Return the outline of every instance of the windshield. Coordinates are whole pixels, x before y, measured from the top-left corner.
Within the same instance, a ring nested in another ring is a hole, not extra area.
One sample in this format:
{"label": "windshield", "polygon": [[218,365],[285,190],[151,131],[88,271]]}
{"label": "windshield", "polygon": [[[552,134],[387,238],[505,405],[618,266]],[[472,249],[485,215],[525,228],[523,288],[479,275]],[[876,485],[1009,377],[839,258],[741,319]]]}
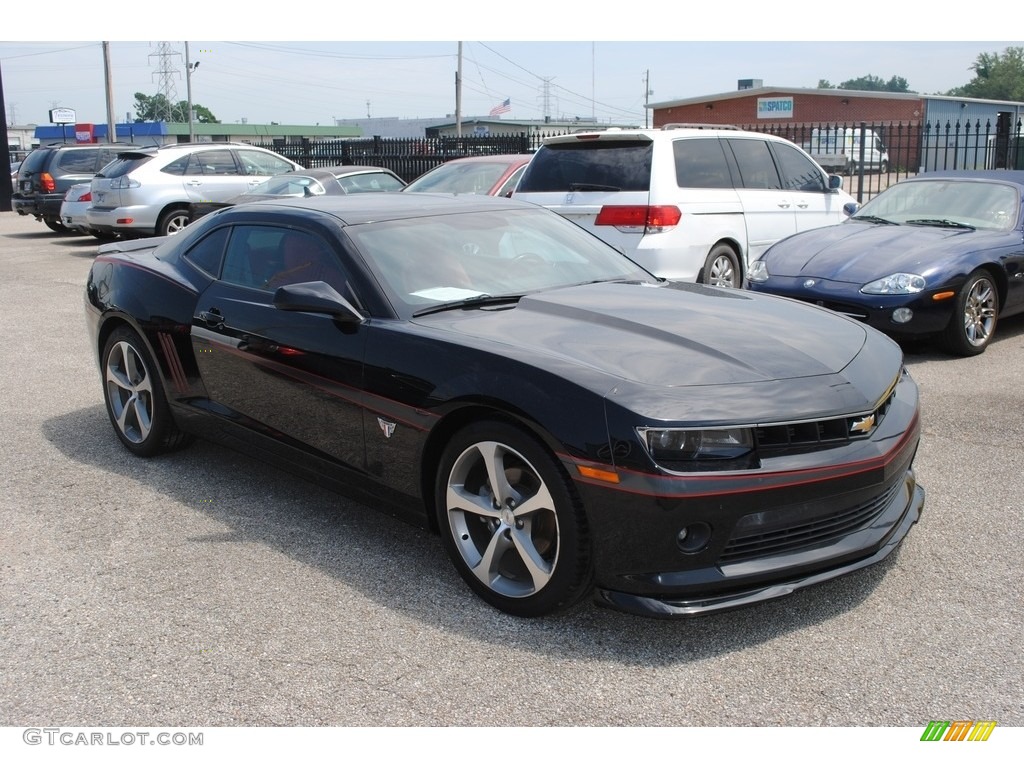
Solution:
{"label": "windshield", "polygon": [[428,192],[474,194],[487,194],[500,180],[508,168],[508,163],[502,162],[475,161],[462,163],[448,163],[428,172],[408,185],[405,190],[409,192]]}
{"label": "windshield", "polygon": [[555,213],[539,208],[535,210],[476,211],[349,226],[346,231],[399,313],[407,315],[437,306],[469,301],[481,297],[516,297],[546,289],[599,281],[656,281],[654,277],[608,245]]}
{"label": "windshield", "polygon": [[1017,225],[1020,196],[1014,187],[995,181],[938,179],[922,180],[898,183],[864,205],[852,218],[857,219],[883,219],[891,223],[930,226],[956,226],[992,230],[1005,230]]}

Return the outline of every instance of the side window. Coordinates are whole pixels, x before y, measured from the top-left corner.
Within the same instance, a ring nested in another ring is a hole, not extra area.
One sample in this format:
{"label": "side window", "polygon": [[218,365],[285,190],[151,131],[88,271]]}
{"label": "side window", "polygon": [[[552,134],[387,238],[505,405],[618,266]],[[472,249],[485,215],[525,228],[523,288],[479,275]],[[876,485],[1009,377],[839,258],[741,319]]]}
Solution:
{"label": "side window", "polygon": [[720,142],[717,138],[706,139],[705,138],[677,140],[673,142],[677,185],[686,188],[723,188],[730,189],[734,186],[723,149]]}
{"label": "side window", "polygon": [[773,147],[779,162],[782,174],[783,188],[811,192],[827,192],[827,186],[821,172],[814,162],[797,148],[784,144],[774,142]]}
{"label": "side window", "polygon": [[325,281],[349,301],[354,301],[348,278],[337,256],[321,238],[310,233],[280,227],[256,225],[240,225],[234,227],[228,245],[221,279],[227,282],[271,292],[284,285],[315,281]]}
{"label": "side window", "polygon": [[782,189],[782,184],[767,142],[759,139],[729,139],[728,143],[733,152],[738,165],[743,187],[749,189],[766,189],[775,190]]}
{"label": "side window", "polygon": [[97,169],[98,149],[78,149],[58,154],[58,166],[69,173],[86,174],[94,174]]}
{"label": "side window", "polygon": [[220,149],[216,150],[204,150],[191,154],[185,175],[212,175],[216,176],[235,175],[239,173],[233,156],[230,150]]}
{"label": "side window", "polygon": [[185,156],[178,158],[162,168],[161,171],[168,174],[181,176],[185,174],[188,168],[191,155],[185,155]]}
{"label": "side window", "polygon": [[516,186],[526,170],[526,166],[524,165],[513,173],[504,183],[495,196],[503,197],[508,196],[515,190]]}
{"label": "side window", "polygon": [[251,176],[271,176],[286,173],[295,169],[291,164],[271,154],[254,150],[236,150],[244,175]]}
{"label": "side window", "polygon": [[230,229],[225,226],[214,231],[197,243],[185,253],[185,258],[194,265],[215,278],[219,275],[222,258]]}

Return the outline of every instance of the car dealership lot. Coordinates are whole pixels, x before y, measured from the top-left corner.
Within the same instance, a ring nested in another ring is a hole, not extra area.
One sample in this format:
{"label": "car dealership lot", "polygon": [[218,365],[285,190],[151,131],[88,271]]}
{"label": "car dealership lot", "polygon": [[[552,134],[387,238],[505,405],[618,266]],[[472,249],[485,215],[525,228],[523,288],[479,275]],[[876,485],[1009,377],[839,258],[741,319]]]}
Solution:
{"label": "car dealership lot", "polygon": [[205,441],[167,458],[139,460],[120,447],[104,412],[98,369],[87,349],[81,290],[97,242],[91,237],[58,237],[29,218],[3,212],[0,216],[0,293],[6,324],[0,362],[5,429],[0,448],[0,643],[0,725],[684,725],[925,725],[933,719],[984,719],[1024,726],[1021,557],[1024,447],[1024,320],[1006,321],[985,356],[958,360],[926,345],[907,349],[907,363],[921,388],[924,435],[915,468],[928,494],[923,517],[894,557],[877,567],[750,609],[684,621],[647,620],[586,605],[544,620],[518,620],[488,608],[463,585],[433,535]]}

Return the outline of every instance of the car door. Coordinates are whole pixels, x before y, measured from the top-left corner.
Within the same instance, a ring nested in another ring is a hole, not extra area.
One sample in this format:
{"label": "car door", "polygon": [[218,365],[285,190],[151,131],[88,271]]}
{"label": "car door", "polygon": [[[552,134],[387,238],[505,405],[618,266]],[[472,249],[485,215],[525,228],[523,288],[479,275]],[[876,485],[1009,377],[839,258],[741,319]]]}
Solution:
{"label": "car door", "polygon": [[182,182],[189,201],[193,203],[216,202],[223,202],[246,191],[248,187],[247,178],[243,176],[230,149],[224,148],[203,149],[192,153],[186,161]]}
{"label": "car door", "polygon": [[796,196],[792,190],[785,189],[767,141],[759,139],[736,138],[725,141],[734,154],[741,179],[737,189],[746,222],[748,242],[748,262],[756,261],[770,245],[796,232]]}
{"label": "car door", "polygon": [[817,164],[798,148],[774,141],[771,146],[779,167],[783,186],[792,197],[796,231],[803,231],[842,222],[847,216],[843,208],[848,198],[829,189],[825,177]]}
{"label": "car door", "polygon": [[366,333],[362,326],[344,327],[327,314],[277,309],[273,302],[274,290],[283,285],[322,279],[341,291],[350,290],[339,254],[318,234],[277,225],[235,224],[228,239],[219,280],[214,280],[198,298],[192,325],[192,341],[197,363],[208,395],[230,419],[285,442],[296,442],[358,469],[365,465],[361,397]]}

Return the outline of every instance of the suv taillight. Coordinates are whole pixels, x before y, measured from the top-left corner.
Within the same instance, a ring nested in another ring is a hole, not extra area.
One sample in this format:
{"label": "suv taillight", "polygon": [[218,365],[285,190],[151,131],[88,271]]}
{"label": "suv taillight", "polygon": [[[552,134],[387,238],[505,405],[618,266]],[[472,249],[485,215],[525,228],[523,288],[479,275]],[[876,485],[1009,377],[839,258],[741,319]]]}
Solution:
{"label": "suv taillight", "polygon": [[54,192],[56,187],[53,177],[48,172],[42,172],[39,176],[39,183],[43,192],[48,193]]}
{"label": "suv taillight", "polygon": [[658,233],[668,231],[677,225],[681,218],[681,211],[676,206],[622,206],[612,205],[602,207],[595,221],[596,226],[612,226],[621,231],[626,232]]}

